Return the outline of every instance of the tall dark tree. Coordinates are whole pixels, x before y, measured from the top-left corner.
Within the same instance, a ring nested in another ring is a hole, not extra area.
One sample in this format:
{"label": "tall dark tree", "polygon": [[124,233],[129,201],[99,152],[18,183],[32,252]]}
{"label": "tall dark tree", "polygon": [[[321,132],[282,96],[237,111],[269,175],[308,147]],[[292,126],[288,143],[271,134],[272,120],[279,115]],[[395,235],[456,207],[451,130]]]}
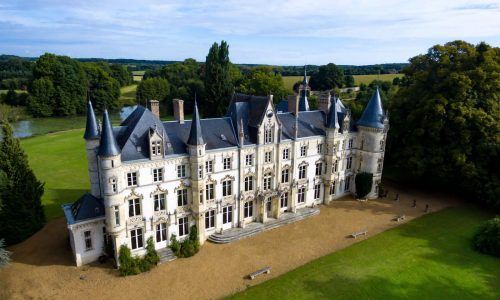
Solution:
{"label": "tall dark tree", "polygon": [[125,66],[124,66],[120,64],[111,64],[109,68],[109,75],[113,78],[117,80],[120,86],[126,86],[132,84],[133,80],[131,71]]}
{"label": "tall dark tree", "polygon": [[88,85],[88,97],[92,102],[94,106],[98,111],[102,111],[106,108],[112,109],[117,107],[120,94],[120,85],[118,81],[110,76],[104,69],[97,64],[93,63],[85,63],[83,64],[87,79]]}
{"label": "tall dark tree", "polygon": [[428,182],[453,189],[478,200],[500,207],[500,132],[500,48],[481,43],[475,46],[463,41],[455,41],[442,45],[437,45],[429,49],[427,53],[410,59],[410,66],[404,71],[405,77],[400,83],[399,89],[390,106],[391,128],[389,132],[388,157],[390,162]]}
{"label": "tall dark tree", "polygon": [[51,78],[43,77],[33,81],[30,87],[30,96],[28,97],[27,104],[28,111],[35,117],[48,117],[53,115],[55,108],[56,104],[55,97],[56,91],[52,82],[50,79]]}
{"label": "tall dark tree", "polygon": [[204,80],[205,86],[205,99],[199,102],[201,103],[200,108],[205,116],[210,117],[215,117],[224,115],[226,112],[234,90],[233,82],[231,78],[229,54],[228,44],[223,40],[219,46],[216,42],[212,45],[206,58],[205,69],[205,76]]}
{"label": "tall dark tree", "polygon": [[136,96],[138,102],[142,105],[147,105],[148,100],[157,100],[163,103],[163,104],[167,104],[166,107],[171,107],[170,103],[167,103],[167,97],[170,91],[170,87],[169,83],[166,79],[162,78],[148,78],[141,81],[137,89]]}
{"label": "tall dark tree", "polygon": [[41,200],[44,190],[42,182],[38,181],[35,175],[29,166],[28,159],[26,155],[21,147],[18,139],[14,138],[11,126],[3,122],[2,127],[3,139],[0,143],[0,169],[3,173],[4,187],[1,189],[2,209],[0,213],[0,237],[5,238],[6,244],[12,244],[20,242],[27,238],[42,228],[45,222],[45,216]]}
{"label": "tall dark tree", "polygon": [[312,74],[309,83],[313,90],[328,90],[336,88],[339,88],[343,86],[345,82],[344,76],[344,72],[338,67],[334,63],[330,63],[324,66],[320,66],[317,73]]}

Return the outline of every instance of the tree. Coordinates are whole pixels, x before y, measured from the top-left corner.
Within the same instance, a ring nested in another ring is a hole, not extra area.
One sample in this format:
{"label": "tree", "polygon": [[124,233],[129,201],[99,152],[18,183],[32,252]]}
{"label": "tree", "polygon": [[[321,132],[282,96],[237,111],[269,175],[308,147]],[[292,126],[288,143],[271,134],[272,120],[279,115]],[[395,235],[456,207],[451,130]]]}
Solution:
{"label": "tree", "polygon": [[5,246],[4,240],[2,239],[0,239],[0,268],[1,268],[7,265],[10,261],[10,255],[11,253],[4,248]]}
{"label": "tree", "polygon": [[200,107],[204,115],[208,117],[217,117],[225,114],[234,90],[233,84],[230,71],[229,48],[228,44],[224,41],[222,41],[220,47],[216,42],[212,45],[206,58],[204,84],[205,82],[205,99]]}
{"label": "tree", "polygon": [[347,87],[354,87],[355,85],[355,81],[353,75],[347,75],[344,77],[345,81],[344,85]]}
{"label": "tree", "polygon": [[344,76],[344,72],[338,67],[334,63],[330,63],[319,67],[318,72],[311,75],[309,83],[313,90],[329,90],[335,88],[339,88],[343,86],[345,82]]}
{"label": "tree", "polygon": [[12,128],[7,123],[2,124],[3,135],[3,139],[0,143],[0,169],[3,173],[4,188],[1,189],[0,199],[2,199],[2,209],[0,213],[0,236],[4,238],[7,244],[14,244],[22,241],[43,227],[45,220],[45,216],[41,200],[44,191],[43,184],[38,180],[29,166],[27,156],[19,145],[19,140],[13,137]]}
{"label": "tree", "polygon": [[120,85],[118,81],[110,76],[100,65],[93,63],[86,63],[83,65],[86,74],[88,85],[88,97],[92,102],[95,109],[102,112],[105,108],[112,109],[118,107],[118,101],[120,94]]}
{"label": "tree", "polygon": [[109,75],[113,78],[118,81],[118,82],[121,87],[126,86],[132,84],[133,80],[131,71],[128,70],[128,68],[120,64],[111,64],[109,68]]}
{"label": "tree", "polygon": [[367,195],[368,195],[372,188],[373,182],[373,175],[372,173],[362,172],[363,173],[358,173],[355,178],[356,196],[358,198],[363,198]]}
{"label": "tree", "polygon": [[27,104],[28,111],[35,117],[48,117],[53,115],[56,104],[55,99],[55,89],[52,82],[49,78],[43,77],[33,81],[30,87],[30,96],[28,97]]}
{"label": "tree", "polygon": [[500,257],[500,217],[497,216],[481,225],[473,237],[472,244],[475,249],[480,252]]}
{"label": "tree", "polygon": [[275,73],[271,67],[263,66],[253,68],[243,81],[242,86],[241,92],[253,95],[266,96],[272,94],[275,101],[278,101],[286,96],[287,93],[281,76],[279,73]]}
{"label": "tree", "polygon": [[[169,83],[166,79],[162,78],[148,78],[141,81],[137,89],[136,96],[139,103],[146,105],[148,100],[157,100],[164,103],[167,103],[167,97],[170,91],[170,87]],[[168,104],[167,107],[171,107]]]}
{"label": "tree", "polygon": [[426,182],[440,187],[449,188],[481,202],[500,208],[500,180],[499,176],[500,162],[500,48],[481,43],[475,46],[463,41],[454,41],[443,45],[437,45],[429,49],[427,53],[410,59],[410,65],[404,70],[405,76],[400,83],[398,92],[390,103],[391,129],[389,133],[387,157],[390,163]]}

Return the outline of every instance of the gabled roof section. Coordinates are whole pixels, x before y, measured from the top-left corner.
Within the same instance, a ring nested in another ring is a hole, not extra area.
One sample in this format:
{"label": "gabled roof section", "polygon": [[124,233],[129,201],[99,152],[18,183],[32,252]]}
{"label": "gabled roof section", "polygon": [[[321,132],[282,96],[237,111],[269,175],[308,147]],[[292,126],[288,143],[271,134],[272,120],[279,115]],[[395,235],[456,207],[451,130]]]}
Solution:
{"label": "gabled roof section", "polygon": [[203,137],[202,128],[200,123],[200,119],[196,100],[195,100],[193,116],[191,124],[190,133],[187,142],[188,145],[201,145],[205,144]]}
{"label": "gabled roof section", "polygon": [[103,125],[98,153],[99,156],[106,156],[104,157],[114,156],[120,154],[120,149],[118,146],[109,117],[107,109],[105,109],[103,117]]}
{"label": "gabled roof section", "polygon": [[98,139],[99,137],[99,130],[95,114],[91,101],[88,101],[87,106],[86,127],[86,129],[84,135],[84,139],[88,140],[89,139]]}
{"label": "gabled roof section", "polygon": [[295,116],[291,113],[278,113],[277,117],[279,121],[282,125],[282,140],[290,139],[294,139],[294,128],[296,120],[298,127],[297,138],[301,138],[313,136],[325,136],[325,121],[326,115],[321,111],[308,111],[306,112],[299,112],[297,121]]}
{"label": "gabled roof section", "polygon": [[88,193],[86,193],[76,201],[72,204],[64,204],[62,207],[66,217],[68,224],[74,224],[80,222],[98,218],[104,217],[105,213],[104,207],[102,199],[97,198]]}
{"label": "gabled roof section", "polygon": [[[227,116],[233,116],[234,114],[233,110],[237,108],[240,112],[243,111],[248,115],[248,126],[257,127],[260,125],[265,115],[268,104],[270,98],[266,96],[254,96],[237,93],[235,93],[232,98],[229,111]],[[232,121],[238,121],[234,123],[239,125],[239,120],[234,120]],[[245,104],[237,104],[239,103],[247,103]]]}
{"label": "gabled roof section", "polygon": [[360,119],[357,123],[358,125],[368,127],[377,128],[381,129],[384,128],[383,117],[384,119],[384,113],[380,96],[379,89],[377,88],[367,105]]}

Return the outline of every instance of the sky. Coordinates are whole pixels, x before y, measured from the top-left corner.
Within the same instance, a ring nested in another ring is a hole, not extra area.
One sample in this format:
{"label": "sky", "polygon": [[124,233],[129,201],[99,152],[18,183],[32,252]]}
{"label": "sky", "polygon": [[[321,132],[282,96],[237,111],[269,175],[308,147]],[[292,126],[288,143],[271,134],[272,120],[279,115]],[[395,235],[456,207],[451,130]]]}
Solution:
{"label": "sky", "polygon": [[380,1],[331,1],[317,0],[313,1],[291,0],[287,1],[259,0],[242,1],[224,0],[215,1],[203,0],[192,1],[146,0],[86,0],[82,1],[64,0],[0,0],[0,53],[33,57],[48,52],[75,57],[124,58],[170,60],[182,60],[189,58],[204,61],[209,48],[214,42],[229,41],[231,62],[282,65],[324,64],[329,63],[359,65],[408,61],[413,56],[424,53],[433,45],[459,39],[475,44],[482,41],[494,46],[500,46],[500,0],[492,1],[433,0],[411,1],[388,0]]}

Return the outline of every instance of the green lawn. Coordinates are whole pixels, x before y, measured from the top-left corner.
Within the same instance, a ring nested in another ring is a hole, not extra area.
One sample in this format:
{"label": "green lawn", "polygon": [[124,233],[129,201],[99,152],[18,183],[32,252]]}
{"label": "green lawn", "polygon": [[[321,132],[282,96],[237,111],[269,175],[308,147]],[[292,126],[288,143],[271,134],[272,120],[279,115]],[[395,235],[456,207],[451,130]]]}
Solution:
{"label": "green lawn", "polygon": [[500,259],[477,253],[470,248],[470,239],[478,223],[492,216],[472,207],[458,207],[427,215],[396,228],[377,235],[347,248],[323,257],[276,278],[250,288],[231,297],[237,299],[500,299]]}
{"label": "green lawn", "polygon": [[[293,86],[297,81],[301,81],[303,80],[303,76],[283,76],[283,82],[285,87],[289,92],[293,92]],[[308,76],[308,80],[310,77],[311,76]]]}
{"label": "green lawn", "polygon": [[373,80],[377,80],[388,81],[392,82],[394,78],[399,77],[399,78],[403,77],[403,74],[382,74],[378,75],[354,75],[355,85],[359,85],[362,83],[369,85]]}
{"label": "green lawn", "polygon": [[133,85],[125,86],[120,89],[121,93],[119,100],[119,106],[134,105],[137,103],[136,98],[137,84],[131,84]]}

